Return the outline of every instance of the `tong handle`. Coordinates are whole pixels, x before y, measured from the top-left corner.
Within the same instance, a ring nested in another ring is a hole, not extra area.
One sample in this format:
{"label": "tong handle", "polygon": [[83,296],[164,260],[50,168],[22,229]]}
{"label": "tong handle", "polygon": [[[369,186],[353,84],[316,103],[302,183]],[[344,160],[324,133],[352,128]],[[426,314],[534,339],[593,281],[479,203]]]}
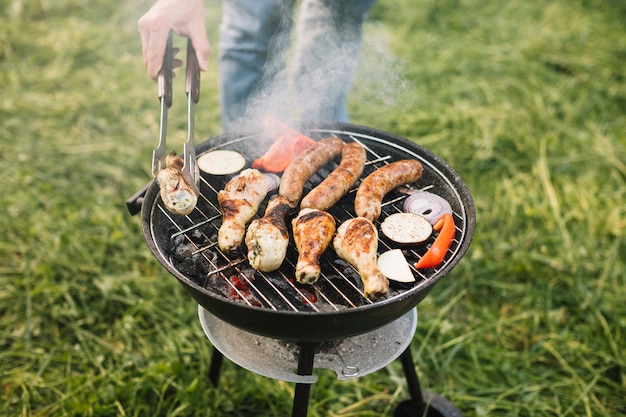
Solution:
{"label": "tong handle", "polygon": [[199,100],[200,80],[200,74],[198,62],[196,54],[192,44],[191,39],[188,39],[187,44],[186,71],[186,75],[185,90],[188,95],[191,94],[191,97],[194,103],[197,104]]}
{"label": "tong handle", "polygon": [[157,76],[157,86],[159,99],[164,100],[168,108],[172,106],[172,89],[173,67],[173,33],[170,31],[166,44],[166,49],[164,54],[162,66]]}
{"label": "tong handle", "polygon": [[194,139],[194,132],[195,104],[199,102],[200,73],[196,53],[189,38],[187,44],[186,71],[185,88],[188,99],[188,138],[184,145],[184,165],[182,169],[183,176],[185,176],[190,186],[199,194],[200,174],[197,164]]}

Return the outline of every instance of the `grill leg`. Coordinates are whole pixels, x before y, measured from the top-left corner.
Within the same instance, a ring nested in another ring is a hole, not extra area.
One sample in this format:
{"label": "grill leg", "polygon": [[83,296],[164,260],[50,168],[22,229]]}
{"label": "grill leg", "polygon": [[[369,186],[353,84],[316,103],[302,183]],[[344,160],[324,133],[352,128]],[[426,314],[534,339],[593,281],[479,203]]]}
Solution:
{"label": "grill leg", "polygon": [[410,396],[411,397],[412,407],[415,411],[415,416],[422,416],[425,408],[420,382],[414,366],[412,355],[409,347],[401,354],[400,358],[405,375]]}
{"label": "grill leg", "polygon": [[[296,383],[294,399],[292,411],[292,417],[306,417],[308,408],[311,386],[311,384],[301,383]],[[311,343],[303,343],[300,347],[300,352],[298,362],[297,375],[312,375],[313,371],[314,355],[315,345]]]}
{"label": "grill leg", "polygon": [[213,347],[211,362],[208,375],[209,379],[213,386],[217,388],[219,380],[219,377],[223,360],[223,355],[217,348]]}
{"label": "grill leg", "polygon": [[399,404],[394,413],[394,417],[462,417],[461,412],[451,403],[446,399],[435,393],[422,391],[418,377],[414,367],[413,361],[409,346],[400,356],[411,399],[404,401]]}

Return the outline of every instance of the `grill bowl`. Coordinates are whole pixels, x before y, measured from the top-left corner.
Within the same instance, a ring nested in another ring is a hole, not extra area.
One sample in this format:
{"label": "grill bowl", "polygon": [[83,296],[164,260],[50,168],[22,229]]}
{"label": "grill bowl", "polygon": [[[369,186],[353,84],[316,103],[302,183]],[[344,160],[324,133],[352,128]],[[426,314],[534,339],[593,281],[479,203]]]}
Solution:
{"label": "grill bowl", "polygon": [[[286,260],[280,270],[270,273],[251,273],[243,251],[240,257],[244,260],[229,268],[231,260],[216,249],[215,232],[221,223],[216,193],[230,177],[216,177],[203,174],[198,208],[188,216],[173,216],[162,207],[158,185],[154,181],[147,189],[141,208],[142,231],[147,244],[155,257],[181,284],[197,303],[219,318],[241,329],[264,336],[285,340],[319,342],[359,335],[378,328],[405,314],[423,300],[434,286],[459,262],[469,247],[475,226],[475,210],[470,193],[458,174],[440,158],[421,146],[406,139],[383,131],[346,123],[304,123],[297,129],[316,140],[331,136],[341,137],[345,142],[358,141],[366,147],[368,160],[363,177],[384,164],[402,159],[418,159],[424,166],[423,177],[413,186],[441,195],[451,204],[457,230],[456,237],[443,262],[439,267],[426,270],[413,270],[416,280],[413,286],[395,288],[388,297],[372,302],[359,295],[359,280],[355,270],[338,260],[332,248],[327,249],[321,260],[322,278],[312,287],[296,285],[291,280],[297,255],[292,239]],[[216,149],[229,149],[241,152],[247,159],[247,166],[267,151],[274,139],[263,134],[242,132],[217,136],[196,146],[197,155]],[[191,245],[211,270],[223,270],[208,277],[184,271],[172,256],[172,242],[175,237]],[[401,211],[403,195],[394,190],[383,201],[383,213],[375,225],[379,226],[387,215]],[[354,216],[352,191],[329,211],[340,222]],[[228,279],[232,274],[243,276],[256,302],[249,303]],[[314,176],[306,185],[304,195],[337,165],[333,162],[319,175]],[[408,260],[415,261],[426,252],[427,246],[406,251]],[[391,248],[381,238],[378,253]],[[318,302],[307,302],[306,294],[314,294]],[[265,201],[257,214],[262,217],[266,205]],[[215,288],[215,282],[223,282],[220,290]],[[236,297],[229,297],[224,290],[232,292]],[[198,234],[203,242],[198,244]]]}

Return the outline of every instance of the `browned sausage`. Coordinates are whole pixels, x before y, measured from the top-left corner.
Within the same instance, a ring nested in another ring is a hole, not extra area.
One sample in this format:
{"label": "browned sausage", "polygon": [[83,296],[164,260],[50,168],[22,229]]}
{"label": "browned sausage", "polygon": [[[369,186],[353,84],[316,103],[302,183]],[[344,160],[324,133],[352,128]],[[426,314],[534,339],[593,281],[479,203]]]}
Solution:
{"label": "browned sausage", "polygon": [[342,158],[338,167],[325,179],[305,196],[301,203],[301,209],[306,208],[314,208],[320,210],[327,210],[339,201],[350,189],[360,177],[363,171],[366,159],[366,154],[365,149],[359,142],[351,142],[344,146],[342,152]]}
{"label": "browned sausage", "polygon": [[341,153],[344,143],[340,138],[326,138],[310,146],[300,153],[289,165],[284,171],[279,188],[279,195],[285,197],[289,202],[290,207],[295,208],[302,196],[304,184],[316,171],[335,158]]}
{"label": "browned sausage", "polygon": [[395,188],[416,181],[421,177],[423,168],[421,162],[411,159],[409,160],[402,160],[391,163],[380,168],[369,175],[362,181],[357,191],[355,198],[355,209],[357,216],[364,217],[372,221],[377,220],[381,212],[381,206],[382,200],[386,194]]}

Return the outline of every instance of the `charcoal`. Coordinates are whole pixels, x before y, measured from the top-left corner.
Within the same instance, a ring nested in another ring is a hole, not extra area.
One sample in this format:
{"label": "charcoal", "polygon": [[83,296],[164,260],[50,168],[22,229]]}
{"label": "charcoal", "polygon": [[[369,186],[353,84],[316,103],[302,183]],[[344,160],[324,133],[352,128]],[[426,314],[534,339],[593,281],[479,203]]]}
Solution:
{"label": "charcoal", "polygon": [[189,258],[191,258],[195,250],[195,246],[189,243],[180,244],[173,248],[172,254],[173,258],[180,262],[185,262]]}

